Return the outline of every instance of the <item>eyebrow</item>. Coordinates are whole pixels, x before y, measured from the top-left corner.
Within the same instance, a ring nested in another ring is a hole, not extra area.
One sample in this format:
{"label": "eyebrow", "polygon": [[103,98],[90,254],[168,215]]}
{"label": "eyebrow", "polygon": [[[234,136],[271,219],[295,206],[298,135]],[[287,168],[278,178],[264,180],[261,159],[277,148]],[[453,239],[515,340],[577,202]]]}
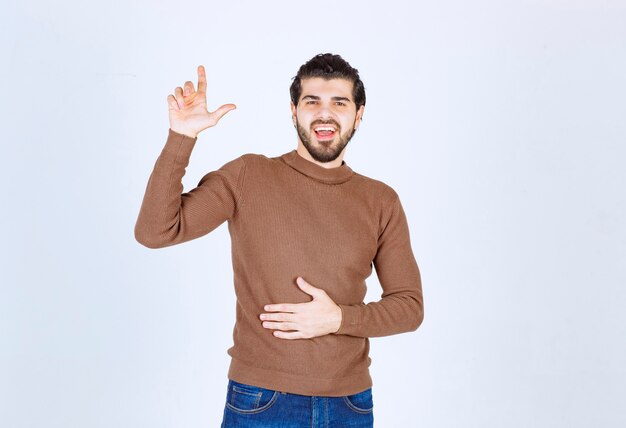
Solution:
{"label": "eyebrow", "polygon": [[[342,101],[351,102],[351,100],[350,99],[346,97],[335,96],[330,98],[333,101]],[[302,101],[306,99],[320,100],[320,98],[319,96],[311,95],[306,95],[302,97],[301,100]]]}

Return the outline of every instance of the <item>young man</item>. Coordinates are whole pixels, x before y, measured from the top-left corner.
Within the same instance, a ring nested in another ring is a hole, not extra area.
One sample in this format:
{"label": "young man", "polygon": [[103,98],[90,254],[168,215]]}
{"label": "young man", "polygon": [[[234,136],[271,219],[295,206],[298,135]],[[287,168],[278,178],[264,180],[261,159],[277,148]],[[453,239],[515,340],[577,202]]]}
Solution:
{"label": "young man", "polygon": [[[365,90],[357,71],[338,55],[320,54],[301,66],[290,88],[292,120],[298,136],[297,148],[274,158],[248,152],[204,176],[195,189],[183,194],[182,179],[199,132],[214,125],[236,105],[225,104],[212,113],[207,110],[205,69],[199,65],[197,91],[189,80],[167,97],[170,123],[169,136],[151,174],[135,228],[135,238],[148,248],[163,248],[203,236],[227,221],[232,243],[232,256],[237,304],[232,347],[227,351],[231,358],[223,427],[238,426],[261,427],[279,426],[369,427],[373,426],[372,380],[369,373],[369,338],[415,331],[423,320],[423,300],[420,273],[412,251],[406,217],[397,193],[389,185],[354,172],[343,159],[349,141],[357,130],[364,111]],[[384,292],[380,301],[365,304],[366,281],[374,266]]]}

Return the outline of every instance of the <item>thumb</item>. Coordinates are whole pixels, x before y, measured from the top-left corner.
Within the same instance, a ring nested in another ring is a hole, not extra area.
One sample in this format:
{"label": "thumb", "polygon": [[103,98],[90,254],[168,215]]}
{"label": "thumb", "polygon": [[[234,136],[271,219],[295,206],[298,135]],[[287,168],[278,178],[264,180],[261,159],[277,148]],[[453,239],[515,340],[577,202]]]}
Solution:
{"label": "thumb", "polygon": [[300,289],[304,291],[306,293],[314,297],[320,297],[324,292],[324,290],[317,288],[310,284],[301,277],[296,278],[296,282]]}
{"label": "thumb", "polygon": [[215,117],[215,122],[219,121],[226,113],[236,108],[236,104],[225,104],[220,107],[211,114],[216,116]]}

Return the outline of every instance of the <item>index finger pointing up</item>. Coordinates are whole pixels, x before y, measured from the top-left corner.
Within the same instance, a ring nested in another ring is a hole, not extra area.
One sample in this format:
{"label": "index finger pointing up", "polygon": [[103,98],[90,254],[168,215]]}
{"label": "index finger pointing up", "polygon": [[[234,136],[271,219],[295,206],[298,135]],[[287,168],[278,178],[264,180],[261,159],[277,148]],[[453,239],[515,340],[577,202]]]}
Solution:
{"label": "index finger pointing up", "polygon": [[198,92],[202,93],[206,93],[206,78],[204,66],[200,65],[198,67]]}

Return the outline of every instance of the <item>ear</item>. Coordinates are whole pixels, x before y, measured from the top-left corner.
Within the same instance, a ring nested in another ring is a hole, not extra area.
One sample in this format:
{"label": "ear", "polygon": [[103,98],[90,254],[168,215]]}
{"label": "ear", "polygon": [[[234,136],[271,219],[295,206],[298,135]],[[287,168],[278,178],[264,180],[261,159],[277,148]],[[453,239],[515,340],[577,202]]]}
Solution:
{"label": "ear", "polygon": [[355,130],[359,127],[364,111],[364,105],[362,105],[357,112],[355,122],[355,126],[354,124]]}
{"label": "ear", "polygon": [[295,127],[296,123],[296,117],[297,111],[295,106],[292,101],[291,103],[290,101],[290,105],[292,116],[292,121]]}

